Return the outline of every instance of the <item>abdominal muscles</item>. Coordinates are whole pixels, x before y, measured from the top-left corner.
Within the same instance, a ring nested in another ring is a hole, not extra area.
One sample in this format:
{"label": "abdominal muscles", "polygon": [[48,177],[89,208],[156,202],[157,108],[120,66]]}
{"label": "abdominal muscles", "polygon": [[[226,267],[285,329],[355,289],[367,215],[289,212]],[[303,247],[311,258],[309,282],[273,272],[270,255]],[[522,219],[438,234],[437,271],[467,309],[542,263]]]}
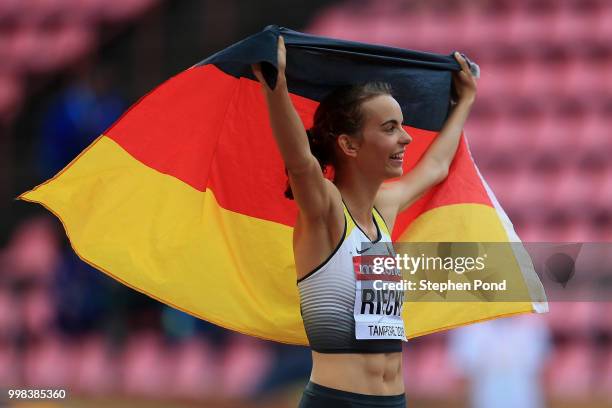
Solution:
{"label": "abdominal muscles", "polygon": [[313,351],[313,367],[311,380],[317,384],[346,391],[374,395],[396,395],[404,392],[402,370],[402,353],[397,352],[393,353],[331,354],[318,353]]}

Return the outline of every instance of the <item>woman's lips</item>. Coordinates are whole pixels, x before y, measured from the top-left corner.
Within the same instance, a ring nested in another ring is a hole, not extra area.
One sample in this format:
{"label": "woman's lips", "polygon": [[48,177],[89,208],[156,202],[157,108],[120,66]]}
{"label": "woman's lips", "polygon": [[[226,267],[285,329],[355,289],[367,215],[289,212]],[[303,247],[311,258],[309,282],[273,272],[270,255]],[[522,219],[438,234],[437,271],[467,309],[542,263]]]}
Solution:
{"label": "woman's lips", "polygon": [[390,156],[390,160],[393,165],[396,166],[400,166],[403,164],[404,152],[402,151],[403,152],[396,153]]}
{"label": "woman's lips", "polygon": [[397,166],[402,166],[403,162],[403,158],[399,159],[391,158],[390,161],[392,165]]}

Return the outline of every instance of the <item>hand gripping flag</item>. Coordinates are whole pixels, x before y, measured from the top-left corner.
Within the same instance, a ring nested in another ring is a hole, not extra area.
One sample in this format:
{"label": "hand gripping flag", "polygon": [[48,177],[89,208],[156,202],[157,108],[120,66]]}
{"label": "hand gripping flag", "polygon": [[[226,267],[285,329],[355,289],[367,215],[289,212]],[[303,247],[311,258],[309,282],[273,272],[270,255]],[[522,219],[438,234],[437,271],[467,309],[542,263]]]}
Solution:
{"label": "hand gripping flag", "polygon": [[[219,52],[162,83],[127,110],[124,115],[55,176],[17,198],[41,204],[60,219],[75,252],[84,261],[130,287],[171,306],[221,326],[250,335],[286,343],[308,345],[301,317],[292,248],[292,230],[298,210],[294,202],[283,197],[286,184],[284,166],[272,136],[265,99],[249,65],[261,61],[265,78],[274,87],[278,35],[283,35],[288,52],[286,73],[291,99],[306,128],[310,127],[318,102],[337,86],[374,80],[389,81],[406,117],[404,125],[414,139],[406,153],[405,170],[410,171],[440,130],[450,110],[451,71],[460,69],[454,57],[308,35],[277,26],[269,27]],[[448,177],[399,216],[392,236],[396,240],[423,241],[518,241],[511,224],[473,162],[463,136]],[[515,272],[528,288],[531,297],[522,302],[407,302],[403,312],[408,338],[485,319],[547,309],[542,287],[532,268],[520,266]]]}

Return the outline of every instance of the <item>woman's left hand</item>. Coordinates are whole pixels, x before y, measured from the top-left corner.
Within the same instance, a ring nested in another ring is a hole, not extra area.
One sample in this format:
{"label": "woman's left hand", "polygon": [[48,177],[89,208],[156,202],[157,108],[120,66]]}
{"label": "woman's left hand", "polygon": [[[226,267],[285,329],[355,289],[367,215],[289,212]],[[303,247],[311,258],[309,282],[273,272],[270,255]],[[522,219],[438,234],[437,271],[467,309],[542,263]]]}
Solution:
{"label": "woman's left hand", "polygon": [[473,75],[465,58],[460,53],[456,52],[454,55],[461,67],[461,71],[457,71],[453,72],[453,82],[457,98],[457,103],[464,101],[465,102],[473,103],[476,97],[477,87],[476,79]]}

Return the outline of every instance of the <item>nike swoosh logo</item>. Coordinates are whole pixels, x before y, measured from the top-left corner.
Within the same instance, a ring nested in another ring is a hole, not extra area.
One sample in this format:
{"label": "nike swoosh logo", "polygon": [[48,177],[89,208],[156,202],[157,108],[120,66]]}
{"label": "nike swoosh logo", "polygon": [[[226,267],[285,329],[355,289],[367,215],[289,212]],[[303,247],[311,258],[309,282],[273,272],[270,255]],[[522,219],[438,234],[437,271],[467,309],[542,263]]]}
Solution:
{"label": "nike swoosh logo", "polygon": [[365,249],[360,251],[360,250],[356,248],[356,252],[359,254],[361,254],[372,248],[373,247],[369,247]]}

